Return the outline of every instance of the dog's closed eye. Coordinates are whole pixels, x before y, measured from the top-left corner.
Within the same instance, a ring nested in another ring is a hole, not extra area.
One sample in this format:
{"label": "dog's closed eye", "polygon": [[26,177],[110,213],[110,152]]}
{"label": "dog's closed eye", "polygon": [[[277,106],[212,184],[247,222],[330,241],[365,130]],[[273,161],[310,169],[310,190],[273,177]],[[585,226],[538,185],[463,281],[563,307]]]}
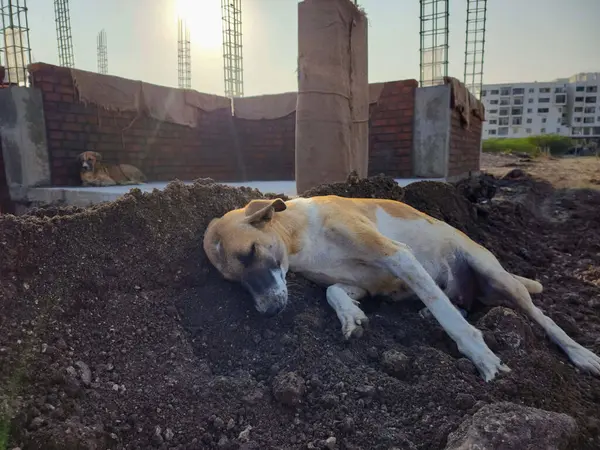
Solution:
{"label": "dog's closed eye", "polygon": [[256,255],[256,243],[252,243],[249,250],[247,252],[238,254],[237,256],[242,265],[247,268],[252,265],[255,259]]}

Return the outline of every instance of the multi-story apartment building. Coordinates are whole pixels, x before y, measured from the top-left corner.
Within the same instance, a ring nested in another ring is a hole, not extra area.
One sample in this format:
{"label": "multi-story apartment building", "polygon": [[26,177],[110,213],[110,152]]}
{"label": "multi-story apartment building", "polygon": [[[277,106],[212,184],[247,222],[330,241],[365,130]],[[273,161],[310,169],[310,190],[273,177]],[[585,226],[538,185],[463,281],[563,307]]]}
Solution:
{"label": "multi-story apartment building", "polygon": [[600,137],[600,73],[583,73],[572,76],[568,80],[568,103],[570,131],[570,136],[582,138]]}
{"label": "multi-story apartment building", "polygon": [[556,134],[578,138],[600,138],[600,73],[577,74],[567,79],[560,79],[549,82],[534,82],[484,85],[482,91],[482,101],[486,110],[486,121],[483,128],[483,139],[498,137],[522,137],[549,134]]}

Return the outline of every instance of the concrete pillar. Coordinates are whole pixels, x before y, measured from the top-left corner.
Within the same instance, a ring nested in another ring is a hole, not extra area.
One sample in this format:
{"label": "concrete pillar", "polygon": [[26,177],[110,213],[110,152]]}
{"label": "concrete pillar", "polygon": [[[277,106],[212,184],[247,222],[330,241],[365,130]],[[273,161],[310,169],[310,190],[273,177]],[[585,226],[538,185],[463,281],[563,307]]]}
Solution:
{"label": "concrete pillar", "polygon": [[33,187],[50,185],[50,167],[47,146],[45,121],[41,91],[35,88],[15,87],[0,89],[0,135],[7,182],[12,200],[21,200],[27,197],[28,188]]}
{"label": "concrete pillar", "polygon": [[451,126],[451,111],[450,107],[451,87],[446,85],[418,88],[415,95],[413,154],[413,169],[415,177],[436,178],[445,178],[448,173],[448,164]]}
{"label": "concrete pillar", "polygon": [[368,176],[368,119],[369,111],[367,21],[365,15],[349,0],[304,0],[298,4],[298,96],[296,114],[295,179],[298,193],[323,183],[345,181],[349,173],[355,169],[360,176]]}

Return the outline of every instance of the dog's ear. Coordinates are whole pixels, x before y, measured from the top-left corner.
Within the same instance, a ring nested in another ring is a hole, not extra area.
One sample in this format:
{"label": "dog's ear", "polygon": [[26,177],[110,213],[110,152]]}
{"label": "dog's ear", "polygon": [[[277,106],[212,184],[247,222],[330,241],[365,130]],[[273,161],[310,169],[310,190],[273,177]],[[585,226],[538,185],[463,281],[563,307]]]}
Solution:
{"label": "dog's ear", "polygon": [[285,203],[281,198],[271,200],[253,200],[246,206],[245,210],[246,222],[253,224],[258,224],[267,222],[271,220],[274,213],[284,211],[287,207]]}
{"label": "dog's ear", "polygon": [[96,159],[96,161],[101,161],[102,159],[102,157],[100,153],[96,152],[92,152],[92,154]]}

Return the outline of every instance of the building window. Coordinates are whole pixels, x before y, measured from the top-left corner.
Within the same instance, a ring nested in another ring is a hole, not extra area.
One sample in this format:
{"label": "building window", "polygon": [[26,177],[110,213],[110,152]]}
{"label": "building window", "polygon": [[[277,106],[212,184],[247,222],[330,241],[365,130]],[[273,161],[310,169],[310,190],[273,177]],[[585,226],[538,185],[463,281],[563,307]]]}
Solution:
{"label": "building window", "polygon": [[542,118],[541,122],[544,123],[546,123],[547,119],[545,118],[546,117]]}
{"label": "building window", "polygon": [[577,135],[581,133],[581,128],[579,127],[573,127],[571,131],[573,135]]}
{"label": "building window", "polygon": [[588,93],[594,93],[598,92],[598,86],[587,86],[585,92]]}
{"label": "building window", "polygon": [[528,104],[529,102],[530,104],[534,102],[534,99],[533,98],[529,98],[528,100]]}
{"label": "building window", "polygon": [[579,123],[583,122],[582,121],[582,118],[580,117],[575,117],[574,120],[574,122]]}
{"label": "building window", "polygon": [[482,90],[481,92],[481,96],[484,97],[486,96],[487,92],[486,90]]}
{"label": "building window", "polygon": [[493,109],[489,111],[489,114],[497,114],[498,110],[497,109]]}
{"label": "building window", "polygon": [[565,93],[566,91],[565,87],[556,87],[554,91],[556,93]]}
{"label": "building window", "polygon": [[498,104],[498,100],[491,100],[490,103],[491,104],[497,105]]}
{"label": "building window", "polygon": [[577,86],[576,88],[576,92],[584,92],[585,88],[584,86]]}
{"label": "building window", "polygon": [[510,98],[501,98],[500,101],[500,105],[510,105]]}
{"label": "building window", "polygon": [[529,88],[528,92],[530,93],[534,93],[535,91],[535,89],[533,88]]}
{"label": "building window", "polygon": [[557,123],[561,123],[562,119],[560,118],[558,118],[557,121]]}
{"label": "building window", "polygon": [[526,128],[526,133],[531,134],[531,130],[532,132],[531,128]]}
{"label": "building window", "polygon": [[496,130],[490,130],[488,131],[489,135],[496,135]]}
{"label": "building window", "polygon": [[512,125],[522,125],[522,118],[520,117],[513,117],[512,120]]}
{"label": "building window", "polygon": [[586,97],[585,99],[585,103],[596,103],[597,99],[597,97],[595,96],[591,97]]}
{"label": "building window", "polygon": [[549,108],[538,108],[537,111],[537,113],[541,114],[543,113],[547,113],[549,112]]}
{"label": "building window", "polygon": [[533,109],[532,108],[528,108],[527,111],[527,113],[532,113],[533,111]]}
{"label": "building window", "polygon": [[498,135],[501,136],[507,136],[508,134],[509,129],[508,127],[498,128]]}
{"label": "building window", "polygon": [[584,113],[588,114],[592,113],[591,114],[595,113],[595,109],[597,108],[593,107],[585,107],[584,109]]}
{"label": "building window", "polygon": [[512,133],[514,134],[518,134],[519,129],[515,127],[512,128]]}
{"label": "building window", "polygon": [[594,117],[586,117],[583,119],[583,123],[587,124],[591,124],[595,122],[595,121]]}
{"label": "building window", "polygon": [[508,116],[509,114],[509,108],[500,108],[499,113],[500,116]]}
{"label": "building window", "polygon": [[499,125],[501,126],[505,126],[509,125],[509,118],[507,117],[501,117],[499,120]]}
{"label": "building window", "polygon": [[500,91],[500,95],[505,96],[509,96],[511,92],[511,88],[507,87],[508,88],[501,88]]}
{"label": "building window", "polygon": [[499,90],[491,90],[490,95],[497,95],[499,94]]}
{"label": "building window", "polygon": [[584,101],[584,97],[580,96],[579,97],[575,97],[575,102],[582,102]]}
{"label": "building window", "polygon": [[512,108],[511,111],[511,115],[522,115],[523,108]]}
{"label": "building window", "polygon": [[565,94],[555,95],[555,103],[561,104],[566,103],[566,96]]}
{"label": "building window", "polygon": [[513,98],[513,105],[522,105],[523,103],[523,97],[517,97]]}
{"label": "building window", "polygon": [[547,88],[540,88],[539,91],[541,93],[549,93],[551,92],[551,88],[545,87]]}
{"label": "building window", "polygon": [[548,103],[550,102],[550,98],[548,97],[540,97],[538,100],[539,103]]}
{"label": "building window", "polygon": [[532,123],[532,119],[530,118],[528,118],[527,121],[528,124],[531,124]]}
{"label": "building window", "polygon": [[583,107],[575,107],[574,110],[574,112],[583,112]]}
{"label": "building window", "polygon": [[541,128],[541,134],[545,134],[546,130],[545,128]]}
{"label": "building window", "polygon": [[488,121],[490,125],[496,125],[498,122],[498,120],[496,119],[492,119]]}
{"label": "building window", "polygon": [[524,88],[513,88],[512,93],[512,95],[523,95],[524,93]]}
{"label": "building window", "polygon": [[556,131],[557,134],[560,133],[561,129],[560,131],[560,128],[557,128]]}

